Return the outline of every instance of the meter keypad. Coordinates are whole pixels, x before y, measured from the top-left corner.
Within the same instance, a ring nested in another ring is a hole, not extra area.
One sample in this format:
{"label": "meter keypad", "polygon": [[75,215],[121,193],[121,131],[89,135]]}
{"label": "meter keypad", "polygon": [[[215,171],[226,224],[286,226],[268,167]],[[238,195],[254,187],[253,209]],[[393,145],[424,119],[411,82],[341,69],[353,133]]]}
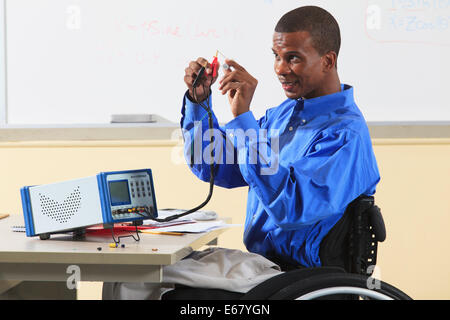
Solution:
{"label": "meter keypad", "polygon": [[133,180],[135,181],[130,181],[131,193],[132,198],[138,198],[151,197],[151,190],[150,181],[148,180]]}

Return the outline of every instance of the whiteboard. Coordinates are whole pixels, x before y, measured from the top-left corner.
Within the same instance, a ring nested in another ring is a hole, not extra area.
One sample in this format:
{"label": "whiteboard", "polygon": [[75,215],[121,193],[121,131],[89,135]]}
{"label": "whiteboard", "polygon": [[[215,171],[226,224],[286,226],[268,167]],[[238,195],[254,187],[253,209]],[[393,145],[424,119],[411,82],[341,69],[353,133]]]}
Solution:
{"label": "whiteboard", "polygon": [[[330,1],[258,0],[176,0],[6,0],[6,64],[7,120],[9,124],[70,124],[109,123],[111,114],[148,113],[157,114],[174,122],[179,122],[182,100],[186,87],[183,81],[184,70],[189,62],[201,56],[211,60],[217,49],[244,66],[259,82],[251,107],[257,118],[263,116],[267,108],[277,106],[286,98],[273,71],[272,37],[275,24],[284,13],[301,5],[313,4],[325,8],[335,16],[341,27],[342,45],[338,63],[341,82],[354,86],[356,102],[368,121],[450,121],[450,103],[444,97],[449,90],[450,52],[450,0],[339,0]],[[212,98],[216,115],[223,124],[232,119],[226,98],[220,94],[215,83]]]}

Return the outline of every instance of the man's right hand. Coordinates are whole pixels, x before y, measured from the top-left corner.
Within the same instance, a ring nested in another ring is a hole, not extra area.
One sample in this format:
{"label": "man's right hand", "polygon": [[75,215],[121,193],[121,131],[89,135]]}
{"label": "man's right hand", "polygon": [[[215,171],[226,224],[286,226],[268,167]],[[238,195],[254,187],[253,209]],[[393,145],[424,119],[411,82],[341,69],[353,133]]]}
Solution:
{"label": "man's right hand", "polygon": [[[204,101],[208,97],[210,93],[209,89],[212,84],[216,81],[217,75],[213,79],[211,64],[205,59],[200,57],[195,61],[191,61],[185,71],[184,81],[188,87],[190,99],[194,102],[198,103]],[[196,78],[202,67],[205,66],[205,71],[203,76],[198,80],[198,84],[195,89],[195,94],[194,91],[193,84]]]}

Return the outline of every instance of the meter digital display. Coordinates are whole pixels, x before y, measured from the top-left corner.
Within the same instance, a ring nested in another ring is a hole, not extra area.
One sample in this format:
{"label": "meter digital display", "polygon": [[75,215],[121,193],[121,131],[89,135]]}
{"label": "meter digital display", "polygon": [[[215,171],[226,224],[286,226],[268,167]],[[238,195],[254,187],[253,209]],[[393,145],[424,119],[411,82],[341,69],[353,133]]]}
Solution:
{"label": "meter digital display", "polygon": [[131,204],[130,194],[128,184],[128,180],[120,180],[116,181],[109,181],[109,185],[110,197],[111,206],[127,205]]}

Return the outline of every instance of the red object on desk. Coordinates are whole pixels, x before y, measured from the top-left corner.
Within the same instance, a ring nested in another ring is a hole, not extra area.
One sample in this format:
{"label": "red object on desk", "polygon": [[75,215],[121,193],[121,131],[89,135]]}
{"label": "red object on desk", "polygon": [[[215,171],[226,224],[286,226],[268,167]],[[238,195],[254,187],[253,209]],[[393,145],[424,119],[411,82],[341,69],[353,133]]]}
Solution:
{"label": "red object on desk", "polygon": [[[111,229],[106,229],[101,225],[96,225],[98,226],[94,226],[86,228],[86,233],[90,234],[91,235],[110,235],[111,233]],[[179,222],[173,222],[169,224],[165,225],[157,226],[144,226],[146,225],[138,226],[137,229],[140,230],[153,229],[157,229],[162,227],[178,225],[184,224],[195,223],[195,221],[181,221]],[[134,232],[136,231],[136,227],[131,225],[120,225],[118,226],[114,226],[114,230],[113,228],[114,233]]]}
{"label": "red object on desk", "polygon": [[[95,226],[87,228],[86,229],[86,234],[93,235],[111,235],[111,229],[109,228],[104,229],[102,225],[98,226]],[[114,233],[121,233],[135,231],[135,227],[123,226],[115,226],[113,229]]]}

